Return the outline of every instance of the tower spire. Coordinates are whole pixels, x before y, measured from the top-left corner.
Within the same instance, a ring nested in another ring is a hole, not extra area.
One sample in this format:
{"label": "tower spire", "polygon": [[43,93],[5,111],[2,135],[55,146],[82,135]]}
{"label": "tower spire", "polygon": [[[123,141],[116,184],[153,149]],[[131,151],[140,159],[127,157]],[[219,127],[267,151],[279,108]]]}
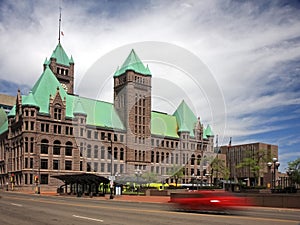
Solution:
{"label": "tower spire", "polygon": [[60,12],[59,19],[59,33],[58,40],[60,44],[61,29],[61,7],[59,7]]}

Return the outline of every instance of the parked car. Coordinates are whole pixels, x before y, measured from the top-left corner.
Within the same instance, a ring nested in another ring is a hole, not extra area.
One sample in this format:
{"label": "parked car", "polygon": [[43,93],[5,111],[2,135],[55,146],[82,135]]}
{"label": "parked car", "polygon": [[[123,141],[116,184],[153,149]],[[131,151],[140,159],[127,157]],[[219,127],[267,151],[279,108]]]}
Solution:
{"label": "parked car", "polygon": [[209,190],[201,190],[199,191],[193,191],[181,193],[175,193],[171,195],[170,203],[172,204],[172,208],[176,210],[192,211],[221,212],[232,212],[232,210],[239,210],[245,207],[250,205],[249,199],[236,196],[228,192],[223,191]]}

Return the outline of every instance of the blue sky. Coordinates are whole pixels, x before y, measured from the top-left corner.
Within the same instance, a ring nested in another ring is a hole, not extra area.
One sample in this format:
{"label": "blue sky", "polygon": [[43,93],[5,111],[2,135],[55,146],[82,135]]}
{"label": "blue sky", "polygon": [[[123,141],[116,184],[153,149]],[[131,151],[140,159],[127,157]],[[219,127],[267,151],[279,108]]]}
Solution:
{"label": "blue sky", "polygon": [[[81,88],[82,83],[94,82],[87,78],[87,74],[97,61],[115,49],[134,43],[154,41],[171,44],[194,54],[209,71],[214,82],[209,82],[195,71],[191,76],[197,79],[201,78],[202,90],[195,90],[192,86],[185,87],[185,76],[175,67],[158,66],[158,63],[149,65],[154,79],[153,84],[162,84],[182,90],[170,95],[153,86],[154,100],[152,109],[172,113],[175,109],[167,106],[178,106],[184,95],[189,97],[192,108],[205,124],[211,124],[215,133],[220,136],[219,144],[228,144],[229,137],[232,137],[232,144],[263,142],[278,145],[282,172],[287,166],[287,162],[300,157],[300,62],[300,1],[229,1],[224,0],[198,1],[64,1],[17,1],[4,1],[0,1],[0,43],[1,47],[0,58],[0,92],[15,95],[19,86],[25,95],[42,72],[42,65],[46,57],[49,57],[57,44],[59,7],[62,6],[62,29],[64,33],[62,44],[67,53],[74,57],[76,69],[75,83],[77,94],[95,98],[85,89]],[[215,110],[209,107],[213,98],[201,99],[207,97],[207,91],[217,87],[222,95],[222,110]],[[112,102],[112,81],[97,98]],[[124,62],[119,60],[115,62],[114,69]],[[179,82],[169,80],[179,76]],[[139,56],[144,59],[141,49]],[[169,104],[161,104],[163,99]],[[154,49],[158,54],[161,49]],[[120,58],[126,58],[126,54]],[[100,70],[98,76],[102,76]]]}

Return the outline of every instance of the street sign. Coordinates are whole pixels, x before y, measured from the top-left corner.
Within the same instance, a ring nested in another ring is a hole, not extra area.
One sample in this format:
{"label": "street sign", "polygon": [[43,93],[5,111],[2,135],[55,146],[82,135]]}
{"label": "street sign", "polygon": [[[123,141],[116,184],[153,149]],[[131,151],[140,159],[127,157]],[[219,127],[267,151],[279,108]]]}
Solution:
{"label": "street sign", "polygon": [[115,176],[109,176],[109,180],[111,181],[115,181]]}

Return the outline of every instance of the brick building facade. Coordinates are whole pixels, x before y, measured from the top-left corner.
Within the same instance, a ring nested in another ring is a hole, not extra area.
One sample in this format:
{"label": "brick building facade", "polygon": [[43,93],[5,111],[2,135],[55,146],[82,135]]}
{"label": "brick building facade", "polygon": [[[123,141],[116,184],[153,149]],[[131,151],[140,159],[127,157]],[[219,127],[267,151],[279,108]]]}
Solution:
{"label": "brick building facade", "polygon": [[0,123],[0,185],[13,184],[21,188],[30,189],[35,183],[34,177],[38,177],[43,188],[54,189],[61,183],[51,176],[57,175],[85,173],[92,173],[107,177],[112,174],[127,175],[133,175],[138,170],[144,174],[151,173],[157,175],[157,180],[165,182],[174,182],[174,174],[178,169],[183,168],[183,175],[178,182],[184,183],[189,182],[193,176],[205,176],[207,165],[206,157],[213,155],[213,142],[214,136],[209,124],[205,128],[198,116],[197,118],[183,99],[181,103],[172,115],[160,112],[151,111],[151,81],[152,75],[148,67],[144,65],[133,49],[122,66],[114,73],[114,104],[84,97],[74,94],[74,62],[72,57],[68,57],[60,43],[58,43],[49,60],[45,59],[43,72],[28,94],[22,95],[20,91],[17,92],[16,103],[8,115],[1,114]]}
{"label": "brick building facade", "polygon": [[[273,157],[278,159],[278,146],[264,143],[250,143],[248,144],[236,145],[222,146],[220,147],[221,153],[226,156],[226,160],[227,168],[229,168],[229,178],[232,182],[239,183],[245,183],[249,186],[270,186],[272,183],[272,174],[274,170],[274,165],[271,167],[268,166],[268,162],[272,162]],[[276,173],[275,177],[278,178],[278,170],[275,169]]]}

